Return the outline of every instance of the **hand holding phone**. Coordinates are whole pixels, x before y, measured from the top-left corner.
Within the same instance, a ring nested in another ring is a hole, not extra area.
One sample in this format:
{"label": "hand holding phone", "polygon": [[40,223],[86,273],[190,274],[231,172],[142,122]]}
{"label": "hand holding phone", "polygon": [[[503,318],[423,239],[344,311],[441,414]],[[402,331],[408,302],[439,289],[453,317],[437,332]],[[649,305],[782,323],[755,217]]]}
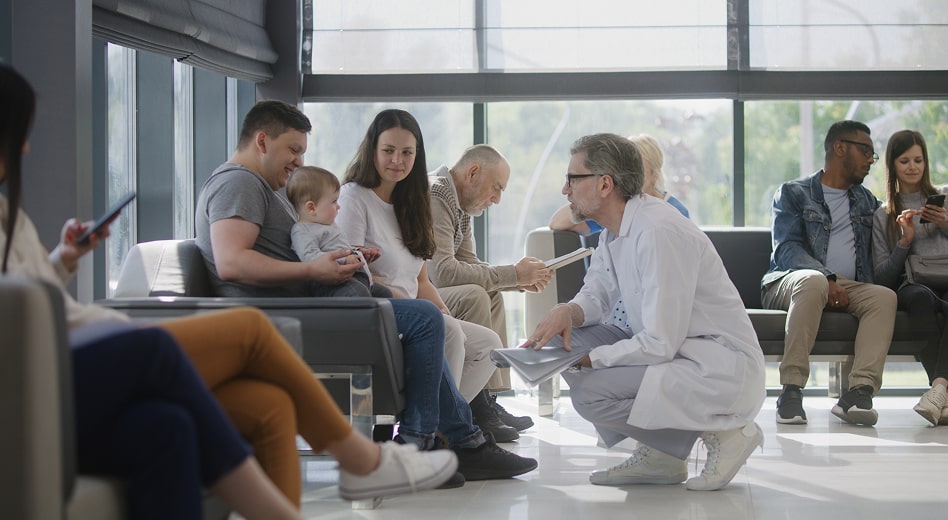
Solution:
{"label": "hand holding phone", "polygon": [[[945,203],[946,195],[944,194],[936,194],[928,197],[924,205],[932,205],[936,206],[943,207]],[[918,221],[923,224],[931,222],[923,217]]]}
{"label": "hand holding phone", "polygon": [[124,196],[105,213],[96,220],[94,224],[90,227],[76,239],[76,243],[81,246],[88,244],[91,236],[115,220],[123,208],[133,201],[136,195],[135,192],[130,192]]}

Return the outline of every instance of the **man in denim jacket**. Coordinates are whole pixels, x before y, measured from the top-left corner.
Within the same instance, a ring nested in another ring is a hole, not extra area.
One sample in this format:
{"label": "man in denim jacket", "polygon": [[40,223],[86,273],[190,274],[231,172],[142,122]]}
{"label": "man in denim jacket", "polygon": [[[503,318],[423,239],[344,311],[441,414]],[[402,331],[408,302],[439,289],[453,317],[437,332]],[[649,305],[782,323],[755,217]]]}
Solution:
{"label": "man in denim jacket", "polygon": [[765,308],[787,310],[784,356],[779,369],[783,391],[777,402],[777,423],[806,424],[806,415],[802,405],[802,392],[809,375],[809,354],[813,346],[824,310],[850,313],[859,320],[853,368],[849,378],[851,386],[832,409],[833,414],[852,424],[875,425],[879,416],[872,406],[872,394],[880,388],[885,359],[893,333],[896,305],[896,293],[885,287],[874,285],[870,243],[873,213],[881,203],[862,183],[878,156],[874,152],[869,127],[855,121],[843,121],[832,124],[824,141],[825,159],[824,168],[809,177],[784,183],[775,194],[772,209],[773,248],[770,267],[762,281],[762,301]]}

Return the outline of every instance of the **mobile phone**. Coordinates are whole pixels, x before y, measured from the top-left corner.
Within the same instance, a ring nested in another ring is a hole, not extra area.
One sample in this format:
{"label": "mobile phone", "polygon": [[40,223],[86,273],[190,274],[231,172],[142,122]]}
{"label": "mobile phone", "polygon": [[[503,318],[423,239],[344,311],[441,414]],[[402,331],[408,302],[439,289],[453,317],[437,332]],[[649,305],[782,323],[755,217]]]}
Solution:
{"label": "mobile phone", "polygon": [[114,220],[125,206],[132,202],[136,196],[136,192],[130,192],[124,196],[100,217],[76,240],[77,244],[85,246],[88,243],[92,235]]}
{"label": "mobile phone", "polygon": [[[944,194],[936,194],[928,197],[925,203],[927,205],[944,206],[946,195]],[[919,222],[923,224],[930,222],[923,217]]]}

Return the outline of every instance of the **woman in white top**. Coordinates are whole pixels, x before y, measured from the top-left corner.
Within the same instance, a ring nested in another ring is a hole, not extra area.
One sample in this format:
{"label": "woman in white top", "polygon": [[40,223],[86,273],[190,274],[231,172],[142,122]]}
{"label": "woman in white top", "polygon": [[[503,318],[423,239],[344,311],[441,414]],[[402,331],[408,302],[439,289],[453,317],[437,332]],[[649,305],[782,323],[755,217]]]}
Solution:
{"label": "woman in white top", "polygon": [[446,340],[445,356],[460,393],[469,402],[481,391],[495,369],[489,358],[490,351],[501,346],[500,337],[488,328],[453,318],[438,292],[428,278],[427,265],[435,250],[424,145],[420,127],[412,115],[402,110],[392,109],[380,112],[372,122],[346,174],[339,198],[340,210],[336,220],[348,243],[380,248],[385,253],[370,266],[374,281],[388,287],[397,298],[426,298],[439,307],[445,315]]}

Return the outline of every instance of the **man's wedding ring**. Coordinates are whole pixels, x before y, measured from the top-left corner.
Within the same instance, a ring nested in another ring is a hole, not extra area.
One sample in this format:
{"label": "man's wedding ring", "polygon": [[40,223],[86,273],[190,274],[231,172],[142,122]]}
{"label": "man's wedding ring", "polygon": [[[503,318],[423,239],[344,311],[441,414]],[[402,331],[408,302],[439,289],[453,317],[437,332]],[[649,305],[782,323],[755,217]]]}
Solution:
{"label": "man's wedding ring", "polygon": [[839,303],[839,300],[834,300],[834,305],[839,305],[840,301]]}

